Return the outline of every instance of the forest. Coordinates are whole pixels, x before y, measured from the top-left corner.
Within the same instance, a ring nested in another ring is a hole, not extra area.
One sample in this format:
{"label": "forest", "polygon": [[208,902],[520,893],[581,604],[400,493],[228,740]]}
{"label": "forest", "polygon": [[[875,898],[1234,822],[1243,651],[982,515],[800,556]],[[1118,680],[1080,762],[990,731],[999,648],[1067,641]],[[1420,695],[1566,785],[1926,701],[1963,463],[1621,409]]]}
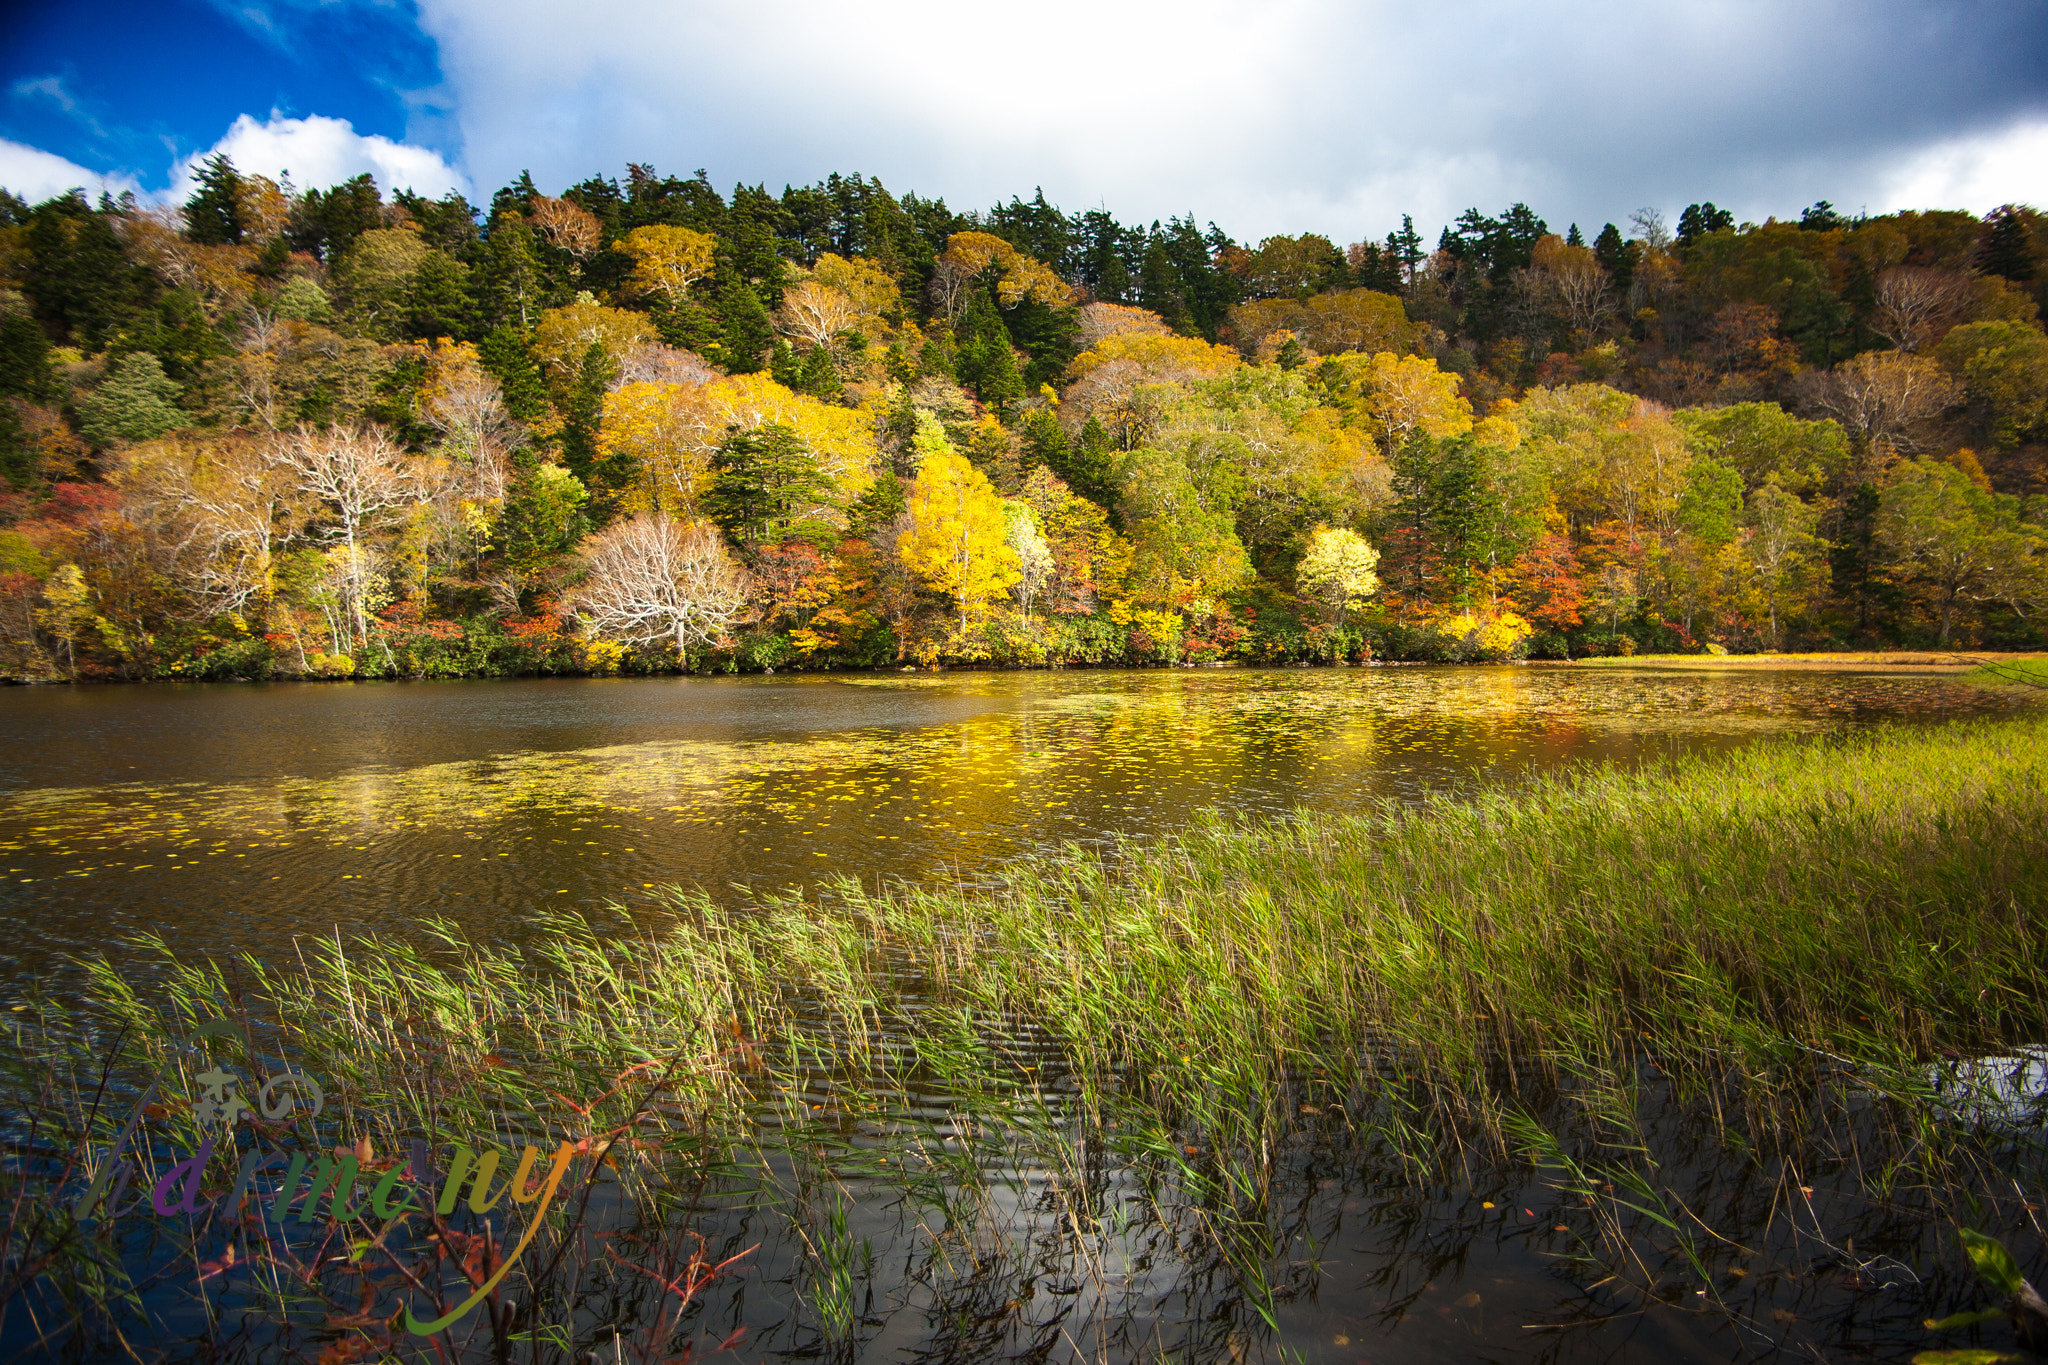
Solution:
{"label": "forest", "polygon": [[2048,220],[2027,206],[1847,217],[1821,201],[1792,220],[1740,223],[1710,202],[1561,234],[1526,205],[1463,214],[1430,244],[1408,216],[1384,238],[1342,245],[1314,233],[1241,243],[1190,215],[1138,227],[1034,198],[967,213],[854,173],[775,193],[631,167],[546,195],[524,175],[486,205],[381,191],[370,177],[304,191],[212,158],[183,205],[0,196],[0,673],[22,679],[397,677],[898,666],[1443,661],[1876,647],[2039,648],[2048,587]]}

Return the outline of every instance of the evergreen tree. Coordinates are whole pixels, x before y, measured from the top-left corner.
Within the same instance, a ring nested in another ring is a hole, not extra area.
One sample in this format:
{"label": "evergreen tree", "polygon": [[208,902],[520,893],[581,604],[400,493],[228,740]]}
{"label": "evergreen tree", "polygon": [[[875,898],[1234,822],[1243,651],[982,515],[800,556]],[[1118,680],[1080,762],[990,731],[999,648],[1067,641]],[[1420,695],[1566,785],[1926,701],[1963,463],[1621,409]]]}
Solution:
{"label": "evergreen tree", "polygon": [[51,346],[41,326],[17,306],[0,313],[0,394],[15,396],[39,403],[49,391],[52,377],[50,365]]}
{"label": "evergreen tree", "polygon": [[1402,214],[1402,227],[1399,232],[1389,234],[1386,240],[1386,251],[1399,263],[1404,279],[1412,283],[1417,269],[1428,256],[1422,246],[1422,238],[1415,228],[1411,214]]}
{"label": "evergreen tree", "polygon": [[982,402],[999,414],[1024,395],[1023,381],[1017,369],[1009,335],[987,292],[976,288],[957,335],[956,373],[961,382],[971,388]]}
{"label": "evergreen tree", "polygon": [[754,373],[760,370],[774,340],[772,320],[758,293],[734,268],[725,265],[719,272],[716,296],[721,328],[717,359],[728,374]]}
{"label": "evergreen tree", "polygon": [[1593,249],[1595,256],[1608,273],[1616,290],[1625,292],[1631,283],[1636,260],[1636,249],[1626,242],[1615,225],[1609,221],[1595,239]]}
{"label": "evergreen tree", "polygon": [[1572,247],[1584,247],[1585,243],[1578,225],[1574,221],[1570,226],[1565,241],[1566,245]]}
{"label": "evergreen tree", "polygon": [[1690,205],[1680,215],[1676,236],[1679,244],[1688,244],[1704,236],[1733,226],[1734,221],[1732,212],[1717,208],[1711,201]]}
{"label": "evergreen tree", "polygon": [[470,273],[467,268],[437,249],[427,255],[407,286],[405,306],[407,330],[412,337],[424,340],[439,338],[468,339],[472,334],[472,301],[469,291]]}
{"label": "evergreen tree", "polygon": [[878,529],[887,525],[906,509],[908,502],[908,490],[904,480],[892,472],[884,472],[875,479],[862,494],[847,508],[847,530],[849,535],[858,539],[870,538]]}
{"label": "evergreen tree", "polygon": [[151,273],[129,261],[106,213],[96,212],[79,193],[50,200],[33,210],[26,235],[27,259],[21,287],[54,341],[92,351],[103,349],[121,330],[134,328],[151,307],[159,290]]}
{"label": "evergreen tree", "polygon": [[1844,221],[1828,200],[1822,200],[1802,212],[1799,226],[1803,231],[1828,231],[1845,225]]}
{"label": "evergreen tree", "polygon": [[528,213],[531,203],[540,193],[528,170],[522,170],[516,181],[494,192],[490,206],[489,219],[495,232],[496,225],[509,213],[521,219]]}
{"label": "evergreen tree", "polygon": [[805,524],[836,502],[836,489],[801,436],[787,425],[769,424],[754,430],[733,429],[711,458],[714,480],[702,503],[706,514],[726,532],[729,542],[751,564],[764,544],[775,544],[805,530]]}
{"label": "evergreen tree", "polygon": [[[592,342],[587,349],[562,404],[563,425],[559,439],[563,465],[593,492],[614,490],[617,484],[607,476],[618,471],[600,468],[597,439],[602,420],[604,398],[617,367],[601,342]],[[600,524],[610,520],[609,501],[602,499],[593,509]]]}
{"label": "evergreen tree", "polygon": [[1185,334],[1194,331],[1193,319],[1184,293],[1182,281],[1155,223],[1142,259],[1138,291],[1140,304],[1161,316],[1174,330]]}
{"label": "evergreen tree", "polygon": [[771,378],[785,387],[796,391],[800,387],[802,361],[786,340],[778,338],[769,352],[767,367]]}
{"label": "evergreen tree", "polygon": [[488,325],[508,324],[524,332],[537,323],[541,312],[557,299],[552,296],[543,269],[532,230],[523,217],[509,213],[494,220],[492,230],[481,251],[481,259],[474,279],[480,311]]}
{"label": "evergreen tree", "polygon": [[1367,243],[1362,245],[1359,260],[1353,275],[1353,281],[1358,287],[1399,295],[1405,282],[1403,268],[1397,256],[1388,248]]}
{"label": "evergreen tree", "polygon": [[1051,411],[1039,408],[1026,413],[1020,426],[1020,462],[1026,475],[1036,468],[1048,468],[1056,474],[1069,460],[1069,442]]}
{"label": "evergreen tree", "polygon": [[533,423],[545,416],[547,409],[546,391],[540,370],[519,331],[508,325],[498,327],[485,336],[478,349],[480,364],[498,380],[507,413],[519,422]]}
{"label": "evergreen tree", "polygon": [[103,448],[119,442],[145,442],[185,423],[185,415],[177,405],[179,386],[167,376],[158,357],[147,352],[134,352],[120,357],[105,381],[79,404],[82,431],[95,445]]}
{"label": "evergreen tree", "polygon": [[1046,442],[1039,447],[1044,451],[1047,466],[1077,493],[1108,509],[1113,521],[1118,519],[1114,473],[1117,457],[1111,439],[1100,421],[1091,414],[1075,441]]}
{"label": "evergreen tree", "polygon": [[824,400],[831,401],[841,398],[842,389],[837,370],[829,350],[823,346],[813,346],[803,356],[795,388],[799,391]]}
{"label": "evergreen tree", "polygon": [[380,226],[382,219],[382,199],[372,176],[366,173],[325,191],[309,190],[295,203],[289,234],[293,249],[312,253],[331,264],[338,260],[361,234]]}
{"label": "evergreen tree", "polygon": [[2038,272],[2038,262],[2031,230],[2023,211],[2010,204],[1994,210],[1987,218],[1988,229],[1980,249],[1980,260],[1984,271],[2015,283],[2027,283],[2035,279]]}
{"label": "evergreen tree", "polygon": [[238,204],[243,181],[227,154],[218,153],[204,161],[196,171],[197,188],[181,209],[187,236],[194,242],[211,245],[240,243],[245,233]]}

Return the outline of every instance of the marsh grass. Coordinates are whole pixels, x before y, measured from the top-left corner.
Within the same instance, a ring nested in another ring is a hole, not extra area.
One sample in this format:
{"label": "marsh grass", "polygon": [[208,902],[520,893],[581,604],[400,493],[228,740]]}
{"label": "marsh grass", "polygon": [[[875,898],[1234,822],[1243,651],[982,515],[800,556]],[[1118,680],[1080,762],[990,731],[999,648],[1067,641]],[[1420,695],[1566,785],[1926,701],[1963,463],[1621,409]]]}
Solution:
{"label": "marsh grass", "polygon": [[2048,657],[1977,660],[1971,670],[1960,677],[1962,681],[1974,684],[2039,689],[2048,689]]}
{"label": "marsh grass", "polygon": [[[749,1269],[784,1283],[802,1353],[849,1358],[905,1302],[932,1314],[935,1359],[1044,1346],[1091,1357],[1224,1359],[1283,1349],[1352,1206],[1366,1198],[1391,1250],[1376,1287],[1394,1324],[1436,1286],[1400,1268],[1491,1226],[1471,1202],[1544,1209],[1524,1227],[1587,1288],[1572,1327],[1674,1303],[1714,1313],[1736,1340],[1782,1339],[1780,1282],[1744,1268],[1824,1256],[1853,1292],[1913,1293],[1937,1319],[1969,1293],[1941,1268],[1940,1230],[1957,1221],[2024,1233],[2041,1144],[1971,1127],[1965,1059],[2048,1037],[2048,721],[2025,720],[1789,741],[1631,771],[1591,767],[1515,790],[1257,824],[1214,817],[1175,837],[1025,860],[981,891],[837,883],[732,909],[681,891],[659,932],[605,917],[538,920],[522,945],[472,943],[432,923],[412,942],[308,940],[291,962],[181,963],[166,945],[146,991],[101,964],[86,998],[17,1010],[5,1073],[14,1123],[0,1297],[8,1339],[76,1353],[170,1338],[219,1359],[306,1348],[488,1359],[668,1358],[730,1339],[724,1286]],[[398,1301],[458,1298],[511,1235],[503,1216],[392,1227],[333,1219],[290,1234],[259,1216],[78,1221],[64,1211],[136,1114],[130,1199],[199,1138],[189,1101],[204,1055],[261,1079],[293,1066],[326,1086],[322,1121],[247,1125],[237,1142],[311,1151],[347,1144],[386,1164],[412,1144],[577,1145],[582,1161],[530,1262],[458,1333],[409,1342],[388,1326]],[[189,1045],[198,1024],[225,1018],[240,1041]]]}

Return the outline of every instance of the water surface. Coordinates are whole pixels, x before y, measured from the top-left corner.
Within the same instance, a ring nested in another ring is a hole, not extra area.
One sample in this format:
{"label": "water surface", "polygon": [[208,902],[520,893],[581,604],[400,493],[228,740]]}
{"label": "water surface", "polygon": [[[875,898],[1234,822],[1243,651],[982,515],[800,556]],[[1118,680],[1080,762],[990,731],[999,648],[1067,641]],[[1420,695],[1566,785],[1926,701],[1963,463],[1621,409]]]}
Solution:
{"label": "water surface", "polygon": [[473,936],[517,936],[527,914],[616,903],[651,912],[655,888],[677,882],[729,898],[737,886],[782,887],[828,876],[976,879],[1031,850],[1179,827],[1204,808],[1282,814],[1295,808],[1340,809],[1493,779],[1515,781],[1577,761],[1622,761],[1727,748],[1767,735],[1998,712],[2015,701],[1927,674],[1500,667],[913,673],[315,685],[170,685],[0,690],[0,910],[15,929],[0,946],[0,970],[10,982],[139,933],[160,934],[182,953],[277,952],[295,935],[400,930],[421,916],[447,916]]}

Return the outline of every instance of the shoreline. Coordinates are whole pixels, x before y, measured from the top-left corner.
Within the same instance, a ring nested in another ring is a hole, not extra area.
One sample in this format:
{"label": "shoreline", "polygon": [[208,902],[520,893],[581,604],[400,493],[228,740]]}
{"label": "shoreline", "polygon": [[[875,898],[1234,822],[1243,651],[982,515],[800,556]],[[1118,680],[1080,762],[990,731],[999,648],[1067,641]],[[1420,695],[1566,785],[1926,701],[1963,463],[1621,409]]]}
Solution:
{"label": "shoreline", "polygon": [[1571,659],[1287,661],[1223,660],[1150,664],[1074,662],[1032,665],[961,663],[956,664],[746,668],[633,673],[563,672],[483,673],[435,676],[355,674],[336,676],[281,674],[269,677],[169,678],[58,678],[0,677],[0,687],[196,684],[217,685],[291,683],[329,684],[509,680],[544,678],[701,678],[788,674],[859,674],[916,673],[1150,672],[1178,670],[1305,670],[1328,669],[1527,667],[1550,669],[1579,668],[1666,668],[1693,671],[1827,671],[1851,673],[1913,672],[1961,675],[1990,664],[2048,663],[2048,651],[1941,651],[1903,650],[1800,653],[1598,656]]}

